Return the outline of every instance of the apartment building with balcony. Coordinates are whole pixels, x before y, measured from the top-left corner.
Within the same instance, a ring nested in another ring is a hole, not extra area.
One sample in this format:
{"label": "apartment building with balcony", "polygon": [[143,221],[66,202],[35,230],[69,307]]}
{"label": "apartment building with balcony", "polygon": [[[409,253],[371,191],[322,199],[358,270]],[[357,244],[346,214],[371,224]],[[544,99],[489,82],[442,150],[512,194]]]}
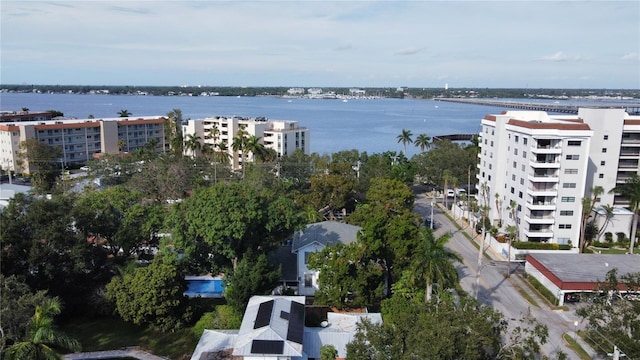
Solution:
{"label": "apartment building with balcony", "polygon": [[53,147],[59,147],[63,153],[59,160],[63,165],[76,163],[81,164],[93,158],[98,154],[116,154],[122,152],[134,152],[153,140],[156,142],[156,151],[168,150],[169,146],[164,133],[164,118],[159,116],[139,117],[96,119],[82,119],[31,121],[22,121],[14,123],[0,123],[0,167],[4,170],[10,170],[16,172],[29,173],[29,164],[25,161],[20,169],[19,164],[20,143],[30,139],[34,139]]}
{"label": "apartment building with balcony", "polygon": [[238,136],[238,132],[242,130],[246,132],[246,136],[255,136],[259,138],[259,142],[267,148],[275,151],[278,157],[291,154],[299,149],[308,155],[310,151],[310,136],[309,129],[299,126],[298,121],[280,120],[270,120],[263,117],[252,118],[216,116],[202,119],[188,120],[183,127],[183,134],[186,138],[190,135],[198,136],[202,145],[207,144],[214,146],[221,144],[228,152],[231,165],[233,169],[240,169],[245,161],[249,162],[254,161],[252,153],[247,154],[247,159],[243,159],[242,151],[234,151],[232,146],[234,138]]}
{"label": "apartment building with balcony", "polygon": [[[519,240],[578,245],[580,230],[581,200],[586,190],[590,143],[593,133],[588,125],[576,119],[554,119],[544,112],[530,111],[509,111],[502,114],[485,116],[482,121],[478,169],[479,203],[490,208],[489,215],[495,225],[517,225]],[[510,210],[512,202],[515,206],[515,219]]]}
{"label": "apartment building with balcony", "polygon": [[[628,206],[629,201],[625,196],[611,191],[616,185],[623,184],[630,174],[640,172],[640,116],[630,116],[623,109],[581,108],[577,115],[552,115],[538,111],[507,111],[499,115],[487,115],[482,120],[478,169],[478,202],[490,208],[489,215],[494,224],[502,223],[502,227],[517,225],[519,240],[531,241],[578,245],[582,212],[581,202],[583,197],[592,197],[592,189],[597,186],[605,191],[596,200],[596,213],[601,205],[615,206],[619,218],[613,229],[629,231],[631,217],[629,212],[622,211],[621,207]],[[512,200],[515,204],[515,219],[510,207]]]}

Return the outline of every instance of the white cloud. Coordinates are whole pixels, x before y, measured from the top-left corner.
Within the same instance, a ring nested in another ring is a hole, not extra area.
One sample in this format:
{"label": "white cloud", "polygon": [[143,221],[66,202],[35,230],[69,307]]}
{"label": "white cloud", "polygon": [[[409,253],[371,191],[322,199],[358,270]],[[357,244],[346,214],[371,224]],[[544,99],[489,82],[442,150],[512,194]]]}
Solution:
{"label": "white cloud", "polygon": [[396,52],[395,51],[395,55],[414,55],[418,53],[424,49],[418,48],[405,48],[407,49],[402,49]]}
{"label": "white cloud", "polygon": [[626,54],[620,58],[623,60],[629,60],[636,61],[640,61],[640,53],[637,53],[634,52]]}

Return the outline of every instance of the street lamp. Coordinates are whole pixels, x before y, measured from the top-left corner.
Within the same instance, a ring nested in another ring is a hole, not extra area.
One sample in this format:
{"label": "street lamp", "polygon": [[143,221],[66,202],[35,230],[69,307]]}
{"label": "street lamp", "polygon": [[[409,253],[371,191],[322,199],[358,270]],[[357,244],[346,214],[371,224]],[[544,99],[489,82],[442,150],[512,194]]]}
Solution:
{"label": "street lamp", "polygon": [[577,331],[577,327],[579,323],[577,320],[575,321],[574,322],[574,341],[578,342],[577,341],[577,335],[578,337]]}

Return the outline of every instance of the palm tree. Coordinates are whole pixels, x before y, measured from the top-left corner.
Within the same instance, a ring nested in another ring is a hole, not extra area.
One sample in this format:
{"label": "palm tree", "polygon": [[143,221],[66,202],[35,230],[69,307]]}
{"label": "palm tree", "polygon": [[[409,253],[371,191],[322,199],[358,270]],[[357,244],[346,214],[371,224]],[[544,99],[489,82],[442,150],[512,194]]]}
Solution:
{"label": "palm tree", "polygon": [[247,140],[247,135],[248,135],[247,131],[242,128],[237,131],[236,135],[237,136],[233,138],[231,147],[235,151],[241,153],[242,159],[242,176],[244,179],[246,172],[246,168],[247,146],[246,148]]}
{"label": "palm tree", "polygon": [[508,250],[508,273],[507,277],[511,277],[510,276],[511,267],[510,269],[511,251],[511,246],[512,242],[518,240],[518,232],[517,209],[517,204],[515,200],[510,200],[510,204],[507,208],[511,215],[511,220],[513,221],[513,225],[507,226],[506,230],[509,235]]}
{"label": "palm tree", "polygon": [[184,147],[187,152],[191,151],[192,155],[196,158],[198,156],[198,152],[202,149],[201,138],[195,134],[188,134],[186,137],[184,144]]}
{"label": "palm tree", "polygon": [[610,192],[622,195],[629,199],[629,209],[634,212],[630,237],[630,253],[633,254],[637,228],[638,219],[640,208],[640,177],[637,173],[632,173],[629,178],[628,177],[624,183],[613,188]]}
{"label": "palm tree", "polygon": [[396,142],[401,143],[402,143],[404,147],[404,154],[406,157],[406,145],[412,143],[413,143],[412,135],[413,135],[410,130],[402,129],[402,130],[401,134],[397,136],[398,141]]}
{"label": "palm tree", "polygon": [[132,115],[132,113],[125,109],[123,109],[118,112],[119,117],[128,117]]}
{"label": "palm tree", "polygon": [[[597,233],[599,238],[603,235],[608,225],[613,221],[614,213],[614,208],[612,205],[606,204],[608,205],[604,205],[600,208],[604,213],[604,221],[601,227],[599,228]],[[601,217],[603,215],[597,214]]]}
{"label": "palm tree", "polygon": [[451,234],[448,233],[436,239],[431,231],[426,228],[422,227],[419,232],[419,245],[412,262],[410,266],[411,270],[411,275],[410,280],[414,285],[423,284],[425,287],[425,302],[430,302],[434,284],[440,290],[444,289],[449,285],[457,282],[457,273],[453,261],[462,262],[462,257],[444,246],[451,239]]}
{"label": "palm tree", "polygon": [[25,341],[16,343],[6,349],[5,360],[62,359],[61,355],[57,353],[55,349],[63,349],[78,352],[81,348],[80,343],[76,340],[57,330],[53,322],[55,316],[60,314],[62,309],[60,302],[57,298],[47,298],[41,305],[37,306],[28,331],[28,337]]}
{"label": "palm tree", "polygon": [[254,161],[258,159],[262,161],[264,160],[264,155],[266,155],[266,149],[264,145],[260,142],[262,138],[252,135],[246,138],[245,145],[245,149],[247,153],[251,153]]}
{"label": "palm tree", "polygon": [[416,138],[414,142],[414,145],[420,148],[421,152],[425,152],[425,149],[429,149],[431,145],[431,137],[430,137],[426,134],[419,134]]}
{"label": "palm tree", "polygon": [[587,231],[586,231],[589,218],[600,196],[603,194],[604,190],[601,186],[596,186],[591,189],[592,197],[590,198],[586,197],[582,199],[582,217],[581,221],[580,242],[580,247],[579,245],[580,252],[584,252],[589,242],[586,236]]}

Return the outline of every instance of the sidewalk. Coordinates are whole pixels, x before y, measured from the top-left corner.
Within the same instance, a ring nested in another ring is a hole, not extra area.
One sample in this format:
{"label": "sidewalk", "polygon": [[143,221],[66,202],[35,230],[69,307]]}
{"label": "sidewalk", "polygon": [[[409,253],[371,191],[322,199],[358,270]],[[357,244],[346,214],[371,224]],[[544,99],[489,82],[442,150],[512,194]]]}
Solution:
{"label": "sidewalk", "polygon": [[131,347],[118,350],[101,351],[93,352],[85,352],[68,354],[64,355],[64,360],[89,360],[108,359],[129,357],[141,360],[168,360],[168,358],[157,356],[147,352],[137,347]]}
{"label": "sidewalk", "polygon": [[[522,289],[524,291],[533,299],[534,303],[551,311],[559,312],[562,310],[556,310],[551,307],[546,299],[542,298],[540,294],[527,283],[525,281],[520,275],[514,274],[507,279],[514,287]],[[589,345],[579,336],[573,331],[566,332],[566,334],[572,337],[585,352],[589,355],[591,359],[602,359],[593,348]],[[481,234],[476,234],[475,230],[468,225],[464,220],[456,219],[454,221],[469,235],[470,239],[476,243],[479,248],[481,244]],[[506,257],[496,251],[485,243],[485,249],[484,253],[490,260],[503,261],[507,261]],[[438,206],[440,210],[444,212],[452,219],[454,219],[453,214],[448,209]],[[567,354],[569,359],[578,358],[574,352]]]}

